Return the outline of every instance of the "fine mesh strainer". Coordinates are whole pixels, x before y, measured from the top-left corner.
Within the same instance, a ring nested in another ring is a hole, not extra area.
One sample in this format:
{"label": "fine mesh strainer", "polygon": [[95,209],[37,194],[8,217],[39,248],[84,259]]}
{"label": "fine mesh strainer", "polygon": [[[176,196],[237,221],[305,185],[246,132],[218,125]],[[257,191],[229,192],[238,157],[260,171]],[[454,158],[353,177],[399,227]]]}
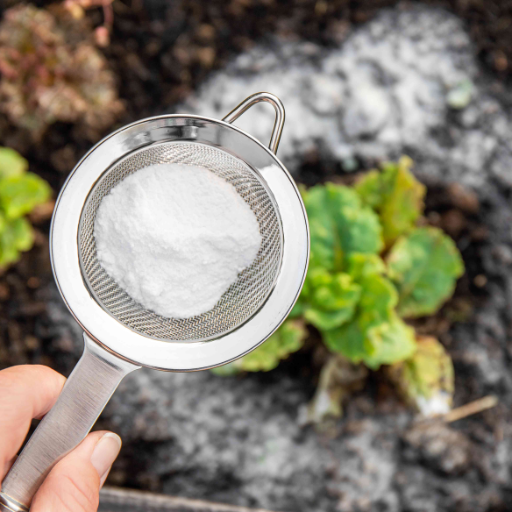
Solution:
{"label": "fine mesh strainer", "polygon": [[[84,278],[96,299],[108,312],[122,323],[143,335],[169,341],[208,340],[224,334],[240,325],[256,311],[271,291],[280,267],[283,243],[276,205],[262,182],[246,164],[220,149],[202,144],[187,142],[166,142],[139,150],[118,162],[102,176],[90,193],[82,213],[79,235],[79,254]],[[242,272],[237,279],[213,309],[201,315],[186,319],[169,319],[160,316],[138,304],[111,279],[98,262],[93,232],[96,213],[103,197],[125,177],[148,166],[163,163],[177,163],[203,166],[232,184],[254,213],[259,224],[262,237],[262,244],[253,264]]]}
{"label": "fine mesh strainer", "polygon": [[[246,99],[221,121],[192,115],[168,115],[146,119],[120,129],[96,145],[74,169],[63,188],[57,202],[51,228],[51,258],[56,282],[67,306],[84,331],[85,346],[83,355],[67,382],[57,402],[38,427],[3,482],[0,498],[0,510],[27,511],[34,494],[55,463],[78,444],[85,437],[124,376],[142,366],[169,371],[193,371],[207,369],[230,362],[254,349],[272,334],[287,316],[299,294],[306,273],[309,253],[309,239],[307,219],[301,199],[293,180],[275,156],[284,122],[284,109],[279,99],[268,93],[258,93]],[[231,184],[255,214],[262,237],[260,249],[253,263],[241,273],[212,310],[200,315],[185,319],[166,318],[146,309],[134,300],[111,279],[98,262],[94,236],[94,220],[102,199],[113,187],[127,176],[152,164],[175,163],[203,166]],[[255,139],[231,124],[250,107],[261,100],[271,103],[277,112],[269,150]]]}

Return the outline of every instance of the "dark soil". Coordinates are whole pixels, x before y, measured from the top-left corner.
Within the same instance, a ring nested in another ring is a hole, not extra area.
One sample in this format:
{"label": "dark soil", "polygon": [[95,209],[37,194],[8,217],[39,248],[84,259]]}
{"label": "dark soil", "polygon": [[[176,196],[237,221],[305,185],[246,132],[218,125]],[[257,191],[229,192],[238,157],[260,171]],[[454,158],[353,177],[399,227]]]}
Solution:
{"label": "dark soil", "polygon": [[[512,315],[503,302],[512,300],[512,292],[503,270],[512,263],[512,254],[499,210],[511,200],[510,192],[497,187],[481,193],[477,202],[440,183],[429,183],[427,202],[427,222],[442,227],[457,241],[468,271],[459,283],[454,297],[435,318],[418,323],[418,330],[438,336],[453,356],[457,378],[455,403],[460,405],[490,393],[498,395],[501,404],[491,411],[463,420],[452,427],[439,424],[415,425],[380,373],[371,376],[368,387],[348,404],[345,417],[337,426],[336,435],[347,441],[356,433],[380,424],[398,462],[393,486],[400,497],[393,509],[408,510],[431,510],[432,503],[442,510],[510,510],[512,499],[509,466],[498,458],[510,456],[512,389],[505,370],[511,359]],[[112,44],[104,51],[117,75],[121,97],[126,103],[126,112],[119,125],[162,112],[186,98],[213,70],[222,68],[233,55],[276,33],[291,39],[308,39],[327,46],[340,45],[351,25],[365,22],[381,7],[397,4],[392,0],[352,1],[317,1],[232,0],[164,2],[157,0],[116,1]],[[44,363],[67,375],[79,357],[78,332],[72,321],[53,306],[59,300],[53,281],[48,253],[49,216],[43,214],[33,220],[37,234],[35,247],[0,277],[0,367],[28,363]],[[196,483],[194,493],[203,486],[200,498],[234,500],[238,483],[234,473],[226,473],[215,488],[196,473],[173,474],[174,469],[151,471],[158,454],[159,442],[133,439],[128,442],[110,480],[113,484],[178,493],[182,484],[186,492],[187,479]],[[466,22],[483,64],[506,82],[512,73],[512,2],[489,1],[431,0],[459,14]],[[16,148],[30,161],[31,169],[50,181],[56,195],[71,169],[94,142],[72,126],[57,124],[50,128],[43,141],[36,144],[26,133],[14,128],[5,118],[0,118],[0,144]],[[307,351],[294,355],[273,373],[247,376],[245,387],[278,391],[281,382],[288,382],[302,402],[312,395],[318,372]],[[296,179],[308,185],[338,177],[339,168],[317,161],[304,164]],[[321,500],[332,511],[345,500],[341,483]],[[436,500],[424,498],[425,507],[418,506],[423,494],[436,493]],[[94,23],[102,22],[100,10],[89,14]],[[293,418],[295,404],[282,403]],[[116,426],[115,415],[106,418],[106,426]],[[363,495],[356,509],[367,510]],[[337,480],[343,481],[344,475],[325,476]],[[17,2],[4,0],[3,8]]]}
{"label": "dark soil", "polygon": [[[114,4],[115,16],[111,43],[104,51],[117,75],[120,94],[126,105],[126,114],[119,121],[119,126],[141,118],[167,111],[173,105],[185,99],[212,71],[223,67],[230,57],[251,47],[254,43],[276,35],[292,40],[309,40],[327,46],[339,45],[347,35],[350,26],[368,21],[382,7],[397,5],[406,8],[415,2],[398,2],[394,0],[351,1],[347,0],[322,1],[314,0],[233,0],[161,2],[157,0],[116,0]],[[482,62],[505,80],[512,74],[512,2],[503,0],[424,0],[429,4],[443,6],[464,19],[473,38]],[[67,174],[79,159],[91,147],[91,141],[81,131],[59,123],[48,131],[44,141],[34,145],[27,133],[20,132],[3,119],[0,123],[0,142],[17,149],[30,160],[34,167],[59,190]],[[89,11],[90,20],[97,25],[102,22],[101,9]],[[4,8],[17,4],[19,0],[2,0],[0,4],[0,15]],[[50,4],[48,0],[34,0],[34,4],[42,6]]]}

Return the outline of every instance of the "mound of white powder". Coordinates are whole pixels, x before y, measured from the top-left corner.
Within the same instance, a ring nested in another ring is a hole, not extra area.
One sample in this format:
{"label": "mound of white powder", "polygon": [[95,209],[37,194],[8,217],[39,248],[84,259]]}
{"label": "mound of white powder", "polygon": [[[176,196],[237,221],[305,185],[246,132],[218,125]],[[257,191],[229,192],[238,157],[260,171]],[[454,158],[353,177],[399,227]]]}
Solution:
{"label": "mound of white powder", "polygon": [[201,314],[213,308],[241,271],[252,263],[262,242],[258,223],[254,214],[232,185],[205,168],[178,164],[163,164],[149,167],[134,173],[119,183],[103,199],[98,209],[94,229],[98,259],[105,271],[135,300],[146,308],[166,317],[185,318]]}

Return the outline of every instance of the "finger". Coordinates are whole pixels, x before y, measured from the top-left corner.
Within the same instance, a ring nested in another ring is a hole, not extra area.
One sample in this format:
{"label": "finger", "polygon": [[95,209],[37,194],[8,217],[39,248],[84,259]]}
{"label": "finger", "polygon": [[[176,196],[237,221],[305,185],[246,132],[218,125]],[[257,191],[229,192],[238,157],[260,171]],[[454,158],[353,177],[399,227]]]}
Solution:
{"label": "finger", "polygon": [[56,465],[45,480],[35,496],[30,508],[31,512],[96,512],[99,504],[99,492],[121,447],[121,439],[115,434],[103,431],[89,434],[83,442]]}
{"label": "finger", "polygon": [[5,475],[28,432],[32,418],[40,418],[48,412],[56,401],[65,382],[65,378],[61,375],[48,367],[36,365],[24,365],[13,367],[0,371],[0,482]]}

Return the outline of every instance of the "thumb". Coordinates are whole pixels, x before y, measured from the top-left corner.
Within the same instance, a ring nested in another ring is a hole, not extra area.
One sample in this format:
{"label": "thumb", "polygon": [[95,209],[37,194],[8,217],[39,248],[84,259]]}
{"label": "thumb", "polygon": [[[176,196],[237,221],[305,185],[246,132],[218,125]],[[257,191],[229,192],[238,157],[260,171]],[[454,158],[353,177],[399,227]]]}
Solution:
{"label": "thumb", "polygon": [[121,446],[121,439],[115,434],[103,431],[91,433],[71,452],[58,463],[49,474],[34,497],[31,508],[31,512],[96,512],[99,504],[99,491],[109,473],[110,468],[119,453]]}

